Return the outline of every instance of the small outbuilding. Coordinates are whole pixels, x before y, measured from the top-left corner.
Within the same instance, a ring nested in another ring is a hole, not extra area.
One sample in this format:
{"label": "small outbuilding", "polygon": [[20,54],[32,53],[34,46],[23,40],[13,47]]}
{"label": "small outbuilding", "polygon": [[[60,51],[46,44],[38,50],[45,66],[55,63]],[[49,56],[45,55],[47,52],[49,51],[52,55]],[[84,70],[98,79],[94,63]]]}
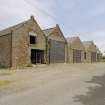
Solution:
{"label": "small outbuilding", "polygon": [[63,34],[59,26],[60,25],[56,25],[55,27],[43,30],[44,34],[45,33],[47,40],[47,59],[48,63],[63,63],[67,62],[67,43],[66,39]]}
{"label": "small outbuilding", "polygon": [[0,64],[10,67],[18,67],[29,66],[31,64],[41,64],[45,63],[46,49],[46,39],[45,35],[36,21],[32,15],[31,18],[28,20],[16,25],[1,31],[0,32]]}
{"label": "small outbuilding", "polygon": [[93,62],[97,62],[97,50],[96,46],[93,41],[84,41],[83,44],[85,48],[84,59],[85,62],[91,62],[92,63]]}
{"label": "small outbuilding", "polygon": [[79,37],[69,37],[68,39],[67,37],[68,47],[68,59],[70,60],[67,60],[71,63],[80,63],[84,62],[84,53],[85,49],[83,44]]}

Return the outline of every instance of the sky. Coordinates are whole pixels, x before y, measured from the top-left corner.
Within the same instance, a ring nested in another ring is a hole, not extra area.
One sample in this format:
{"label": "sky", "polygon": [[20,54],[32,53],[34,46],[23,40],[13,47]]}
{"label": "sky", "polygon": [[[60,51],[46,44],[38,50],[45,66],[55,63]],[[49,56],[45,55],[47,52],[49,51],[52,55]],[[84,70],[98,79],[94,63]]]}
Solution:
{"label": "sky", "polygon": [[64,33],[65,37],[79,36],[83,41],[93,40],[104,54],[105,48],[105,0],[0,0],[0,30],[1,30],[10,26],[14,25],[30,18],[30,17],[32,14],[40,25],[42,29],[55,26],[55,24],[59,24],[63,33]]}

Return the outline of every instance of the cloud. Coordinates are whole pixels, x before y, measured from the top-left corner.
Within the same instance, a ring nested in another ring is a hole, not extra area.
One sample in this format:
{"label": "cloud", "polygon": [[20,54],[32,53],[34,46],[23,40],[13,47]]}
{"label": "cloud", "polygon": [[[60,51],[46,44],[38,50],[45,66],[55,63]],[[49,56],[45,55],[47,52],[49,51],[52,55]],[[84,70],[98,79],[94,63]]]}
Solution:
{"label": "cloud", "polygon": [[[34,15],[39,24],[43,27],[48,27],[46,26],[54,25],[56,23],[54,19],[52,19],[52,17],[48,15],[52,8],[53,2],[47,2],[48,0],[45,0],[46,2],[44,2],[41,0],[0,0],[0,26],[1,29],[10,25],[16,24],[17,23],[21,21],[23,21],[28,18],[32,15]],[[47,12],[43,11],[46,10],[47,10]],[[48,21],[45,21],[46,20]]]}
{"label": "cloud", "polygon": [[73,34],[78,32],[79,33],[82,40],[94,40],[101,50],[104,51],[105,41],[104,42],[105,36],[105,13],[105,0],[64,0],[0,0],[0,29],[10,26],[25,20],[29,18],[32,14],[33,16],[34,14],[35,18],[42,28],[45,28],[50,27],[56,24],[57,22],[62,28],[64,34],[65,32],[65,36]]}
{"label": "cloud", "polygon": [[102,52],[103,54],[105,51],[105,31],[104,30],[100,30],[98,31],[86,33],[81,33],[80,35],[82,40],[93,40],[100,49]]}

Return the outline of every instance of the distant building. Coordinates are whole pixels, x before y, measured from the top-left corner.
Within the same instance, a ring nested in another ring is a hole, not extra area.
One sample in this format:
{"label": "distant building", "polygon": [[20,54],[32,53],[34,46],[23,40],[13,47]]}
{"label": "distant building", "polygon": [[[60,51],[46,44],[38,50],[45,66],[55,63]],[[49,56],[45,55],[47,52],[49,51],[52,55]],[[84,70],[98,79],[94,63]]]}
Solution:
{"label": "distant building", "polygon": [[80,63],[84,62],[84,53],[85,49],[83,44],[79,37],[69,37],[68,39],[67,37],[68,47],[68,58],[70,63]]}
{"label": "distant building", "polygon": [[90,63],[94,62],[97,62],[97,50],[96,46],[93,41],[85,41],[83,42],[85,49],[84,58],[85,62],[92,62]]}

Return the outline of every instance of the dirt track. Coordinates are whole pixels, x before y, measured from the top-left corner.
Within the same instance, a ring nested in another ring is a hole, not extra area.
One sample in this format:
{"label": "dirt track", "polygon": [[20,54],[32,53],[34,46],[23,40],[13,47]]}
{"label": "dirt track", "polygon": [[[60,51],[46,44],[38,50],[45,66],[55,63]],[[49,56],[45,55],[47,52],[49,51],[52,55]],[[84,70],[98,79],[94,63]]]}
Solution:
{"label": "dirt track", "polygon": [[33,68],[27,68],[27,70],[19,70],[15,72],[12,72],[8,74],[8,72],[5,73],[7,73],[6,76],[4,72],[0,72],[0,80],[8,80],[13,81],[13,82],[4,88],[1,88],[0,91],[0,105],[104,105],[104,99],[105,95],[103,94],[105,89],[104,80],[105,82],[104,74],[105,76],[105,64],[69,64],[60,64],[56,65],[52,65],[48,66],[44,65]]}

